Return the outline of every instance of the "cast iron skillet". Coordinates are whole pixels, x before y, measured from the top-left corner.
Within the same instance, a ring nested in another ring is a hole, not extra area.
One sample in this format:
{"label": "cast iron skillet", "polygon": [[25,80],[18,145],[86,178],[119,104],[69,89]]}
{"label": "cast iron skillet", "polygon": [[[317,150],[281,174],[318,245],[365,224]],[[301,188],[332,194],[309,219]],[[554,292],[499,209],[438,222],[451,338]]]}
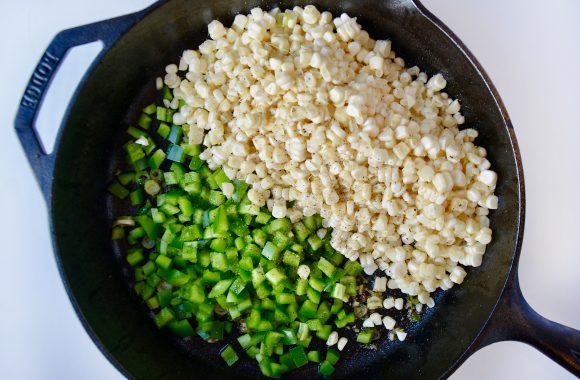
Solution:
{"label": "cast iron skillet", "polygon": [[[74,308],[89,334],[106,357],[127,377],[139,379],[187,379],[205,375],[211,378],[246,378],[260,376],[256,365],[246,360],[227,370],[217,355],[218,345],[202,344],[198,339],[186,344],[175,340],[155,327],[139,300],[132,295],[121,264],[109,239],[112,205],[105,191],[116,163],[116,158],[128,120],[152,98],[153,78],[160,74],[167,63],[176,62],[183,49],[195,47],[207,37],[206,24],[216,18],[229,25],[236,13],[248,13],[255,5],[266,9],[312,3],[337,15],[344,11],[356,17],[373,38],[391,38],[395,51],[411,66],[416,64],[430,74],[442,72],[448,80],[447,93],[460,99],[468,125],[481,131],[478,143],[486,148],[493,168],[500,174],[496,194],[500,197],[499,209],[490,215],[494,236],[481,267],[472,269],[463,285],[437,296],[437,304],[410,333],[405,343],[382,342],[377,353],[351,347],[336,370],[336,377],[364,376],[368,378],[446,378],[472,353],[484,346],[502,340],[516,340],[529,343],[578,376],[580,372],[580,332],[545,319],[532,310],[523,297],[518,284],[517,272],[524,222],[524,186],[521,162],[514,131],[506,111],[493,85],[473,56],[454,34],[416,0],[299,1],[171,0],[161,2],[137,13],[64,31],[58,34],[49,46],[35,70],[22,99],[16,120],[16,130],[46,199],[50,216],[53,243],[60,272]],[[105,46],[73,96],[62,124],[54,152],[46,155],[34,129],[35,116],[51,79],[69,48],[101,39]],[[294,374],[298,377],[313,377],[315,368]]]}

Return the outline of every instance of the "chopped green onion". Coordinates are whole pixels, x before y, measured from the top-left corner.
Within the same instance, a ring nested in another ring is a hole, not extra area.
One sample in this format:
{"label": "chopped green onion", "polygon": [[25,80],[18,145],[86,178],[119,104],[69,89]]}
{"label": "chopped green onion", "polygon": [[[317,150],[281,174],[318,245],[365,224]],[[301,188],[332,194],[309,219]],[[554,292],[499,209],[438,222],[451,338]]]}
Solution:
{"label": "chopped green onion", "polygon": [[140,144],[132,143],[126,146],[127,153],[131,162],[135,163],[145,158],[146,155],[144,151],[143,152],[143,148]]}
{"label": "chopped green onion", "polygon": [[307,357],[310,362],[320,363],[320,352],[318,351],[310,351],[307,353]]}
{"label": "chopped green onion", "polygon": [[166,155],[164,151],[160,149],[159,149],[153,153],[150,158],[149,157],[148,163],[151,168],[152,169],[156,169],[160,168],[161,165],[165,159]]}
{"label": "chopped green onion", "polygon": [[143,252],[140,250],[134,250],[134,251],[128,254],[126,258],[128,263],[132,266],[134,266],[140,263],[144,260]]}
{"label": "chopped green onion", "polygon": [[179,145],[175,145],[175,144],[170,146],[168,151],[167,154],[167,159],[177,162],[182,163],[185,161],[185,154],[182,147]]}
{"label": "chopped green onion", "polygon": [[325,275],[332,278],[336,270],[335,266],[333,265],[327,260],[323,257],[321,257],[318,263],[318,267]]}
{"label": "chopped green onion", "polygon": [[170,101],[173,100],[173,96],[172,92],[170,88],[166,86],[164,86],[162,90],[163,92],[163,99]]}
{"label": "chopped green onion", "polygon": [[167,119],[167,109],[163,107],[157,107],[156,112],[156,116],[157,120],[162,121],[170,121],[168,120]]}
{"label": "chopped green onion", "polygon": [[140,129],[136,128],[132,126],[129,126],[127,130],[127,133],[131,136],[137,139],[141,138],[142,137],[148,137],[149,135],[148,133]]}
{"label": "chopped green onion", "polygon": [[371,342],[373,331],[372,329],[364,329],[359,332],[359,333],[356,340],[359,343],[363,344],[367,344]]}
{"label": "chopped green onion", "polygon": [[153,196],[158,194],[161,190],[161,188],[158,182],[153,180],[147,180],[144,185],[145,192],[148,194]]}
{"label": "chopped green onion", "polygon": [[303,347],[297,346],[299,347],[295,347],[290,350],[290,354],[293,360],[296,367],[300,367],[308,363],[308,358],[305,352]]}
{"label": "chopped green onion", "polygon": [[267,242],[264,247],[262,251],[262,255],[268,259],[271,260],[276,260],[280,250],[277,246],[270,242]]}
{"label": "chopped green onion", "polygon": [[131,172],[125,172],[127,173],[122,173],[117,175],[117,178],[120,183],[125,186],[135,179],[135,173]]}
{"label": "chopped green onion", "polygon": [[129,191],[118,182],[117,181],[113,181],[107,188],[108,191],[112,194],[118,198],[123,199],[125,199],[130,193]]}
{"label": "chopped green onion", "polygon": [[161,122],[158,127],[157,132],[159,135],[165,139],[167,139],[169,136],[171,129],[171,127],[167,124],[163,122]]}
{"label": "chopped green onion", "polygon": [[138,125],[142,128],[145,129],[149,129],[153,120],[150,116],[145,113],[142,113],[138,121]]}
{"label": "chopped green onion", "polygon": [[333,365],[329,362],[325,360],[320,364],[319,371],[320,374],[328,377],[332,375],[335,369]]}
{"label": "chopped green onion", "polygon": [[174,320],[174,315],[172,311],[167,308],[163,308],[154,318],[155,322],[159,328],[164,326],[173,320]]}
{"label": "chopped green onion", "polygon": [[156,108],[157,108],[155,104],[154,103],[145,107],[143,110],[144,113],[150,115],[156,112]]}
{"label": "chopped green onion", "polygon": [[195,333],[189,322],[186,320],[180,320],[178,321],[174,321],[170,322],[168,326],[171,331],[175,334],[182,337],[192,336]]}
{"label": "chopped green onion", "polygon": [[170,142],[174,144],[178,144],[180,143],[183,132],[182,128],[172,124],[169,135],[168,134],[167,138]]}
{"label": "chopped green onion", "polygon": [[111,238],[113,240],[119,240],[124,238],[125,236],[124,230],[122,227],[118,226],[112,229]]}
{"label": "chopped green onion", "polygon": [[229,345],[226,345],[222,350],[220,354],[226,363],[230,367],[237,362],[239,358],[237,354],[233,348]]}
{"label": "chopped green onion", "polygon": [[327,361],[334,366],[339,361],[340,357],[340,353],[334,349],[333,348],[329,348],[326,355],[326,361]]}

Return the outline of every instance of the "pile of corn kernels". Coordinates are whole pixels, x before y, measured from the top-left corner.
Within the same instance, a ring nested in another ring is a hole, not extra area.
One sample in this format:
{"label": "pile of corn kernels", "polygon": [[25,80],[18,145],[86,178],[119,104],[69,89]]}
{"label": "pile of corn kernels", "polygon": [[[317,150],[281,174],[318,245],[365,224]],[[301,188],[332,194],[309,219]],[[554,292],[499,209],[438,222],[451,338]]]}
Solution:
{"label": "pile of corn kernels", "polygon": [[209,24],[209,38],[195,50],[185,50],[179,65],[168,65],[163,82],[173,90],[174,99],[166,104],[176,110],[173,123],[188,125],[190,143],[206,146],[201,158],[212,168],[222,167],[230,179],[244,180],[253,186],[247,195],[254,204],[267,207],[276,218],[288,217],[295,222],[308,215],[320,214],[328,230],[318,231],[322,235],[332,232],[332,246],[351,260],[360,260],[367,274],[385,273],[389,280],[379,280],[375,290],[398,289],[430,307],[435,303],[429,294],[439,288],[446,290],[463,281],[466,273],[462,266],[479,266],[492,234],[487,213],[498,206],[498,198],[494,194],[497,176],[490,168],[485,149],[473,144],[478,132],[471,128],[458,129],[466,121],[460,112],[460,104],[445,93],[446,80],[439,74],[429,77],[417,67],[406,68],[403,60],[395,55],[389,40],[373,40],[354,19],[345,14],[336,18],[311,6],[286,11],[253,9],[249,16],[238,15],[229,29],[216,20]]}

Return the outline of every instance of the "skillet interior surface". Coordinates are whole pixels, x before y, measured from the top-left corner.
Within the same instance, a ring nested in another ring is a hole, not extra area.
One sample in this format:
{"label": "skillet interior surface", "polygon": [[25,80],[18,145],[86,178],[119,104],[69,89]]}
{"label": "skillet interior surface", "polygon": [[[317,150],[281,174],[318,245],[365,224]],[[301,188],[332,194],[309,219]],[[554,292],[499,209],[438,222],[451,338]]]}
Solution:
{"label": "skillet interior surface", "polygon": [[[154,98],[154,78],[160,75],[167,64],[177,62],[183,49],[196,47],[207,38],[206,24],[216,18],[228,26],[236,13],[248,13],[255,5],[266,9],[312,3],[336,16],[345,11],[356,17],[374,39],[391,39],[396,54],[404,58],[408,67],[417,65],[430,75],[441,72],[448,81],[447,92],[460,100],[467,125],[481,132],[476,144],[486,148],[493,168],[500,175],[496,192],[500,199],[499,209],[490,214],[494,238],[488,249],[481,267],[471,269],[464,284],[436,297],[436,307],[428,311],[420,322],[412,328],[406,341],[393,343],[382,341],[376,353],[349,345],[335,373],[337,377],[364,376],[370,378],[436,378],[445,373],[461,356],[475,339],[490,315],[502,290],[516,253],[520,210],[519,180],[516,157],[509,132],[509,122],[480,74],[460,48],[408,1],[344,1],[282,2],[221,0],[208,2],[197,0],[173,0],[159,5],[132,28],[101,58],[83,84],[71,106],[58,144],[51,204],[51,222],[56,254],[67,289],[83,323],[106,356],[128,377],[141,379],[190,378],[204,374],[214,378],[248,378],[261,376],[256,364],[245,359],[228,370],[217,353],[223,344],[208,345],[195,337],[192,342],[184,343],[157,329],[147,314],[147,309],[131,292],[127,268],[123,266],[119,248],[109,241],[112,216],[121,212],[105,191],[120,156],[120,147],[126,138],[125,129],[142,107]],[[292,375],[303,378],[314,377],[316,369],[314,365]]]}

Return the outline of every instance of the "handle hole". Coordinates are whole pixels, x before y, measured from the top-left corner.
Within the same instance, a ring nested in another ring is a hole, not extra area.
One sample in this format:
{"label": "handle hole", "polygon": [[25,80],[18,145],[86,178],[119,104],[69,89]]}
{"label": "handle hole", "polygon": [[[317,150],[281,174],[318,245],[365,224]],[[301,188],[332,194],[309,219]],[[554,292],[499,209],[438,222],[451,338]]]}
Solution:
{"label": "handle hole", "polygon": [[104,45],[100,40],[86,44],[77,46],[69,50],[63,60],[58,69],[42,102],[39,112],[35,121],[35,128],[46,154],[50,154],[53,151],[56,139],[65,113],[68,107],[71,98],[83,77],[96,57],[103,50]]}

